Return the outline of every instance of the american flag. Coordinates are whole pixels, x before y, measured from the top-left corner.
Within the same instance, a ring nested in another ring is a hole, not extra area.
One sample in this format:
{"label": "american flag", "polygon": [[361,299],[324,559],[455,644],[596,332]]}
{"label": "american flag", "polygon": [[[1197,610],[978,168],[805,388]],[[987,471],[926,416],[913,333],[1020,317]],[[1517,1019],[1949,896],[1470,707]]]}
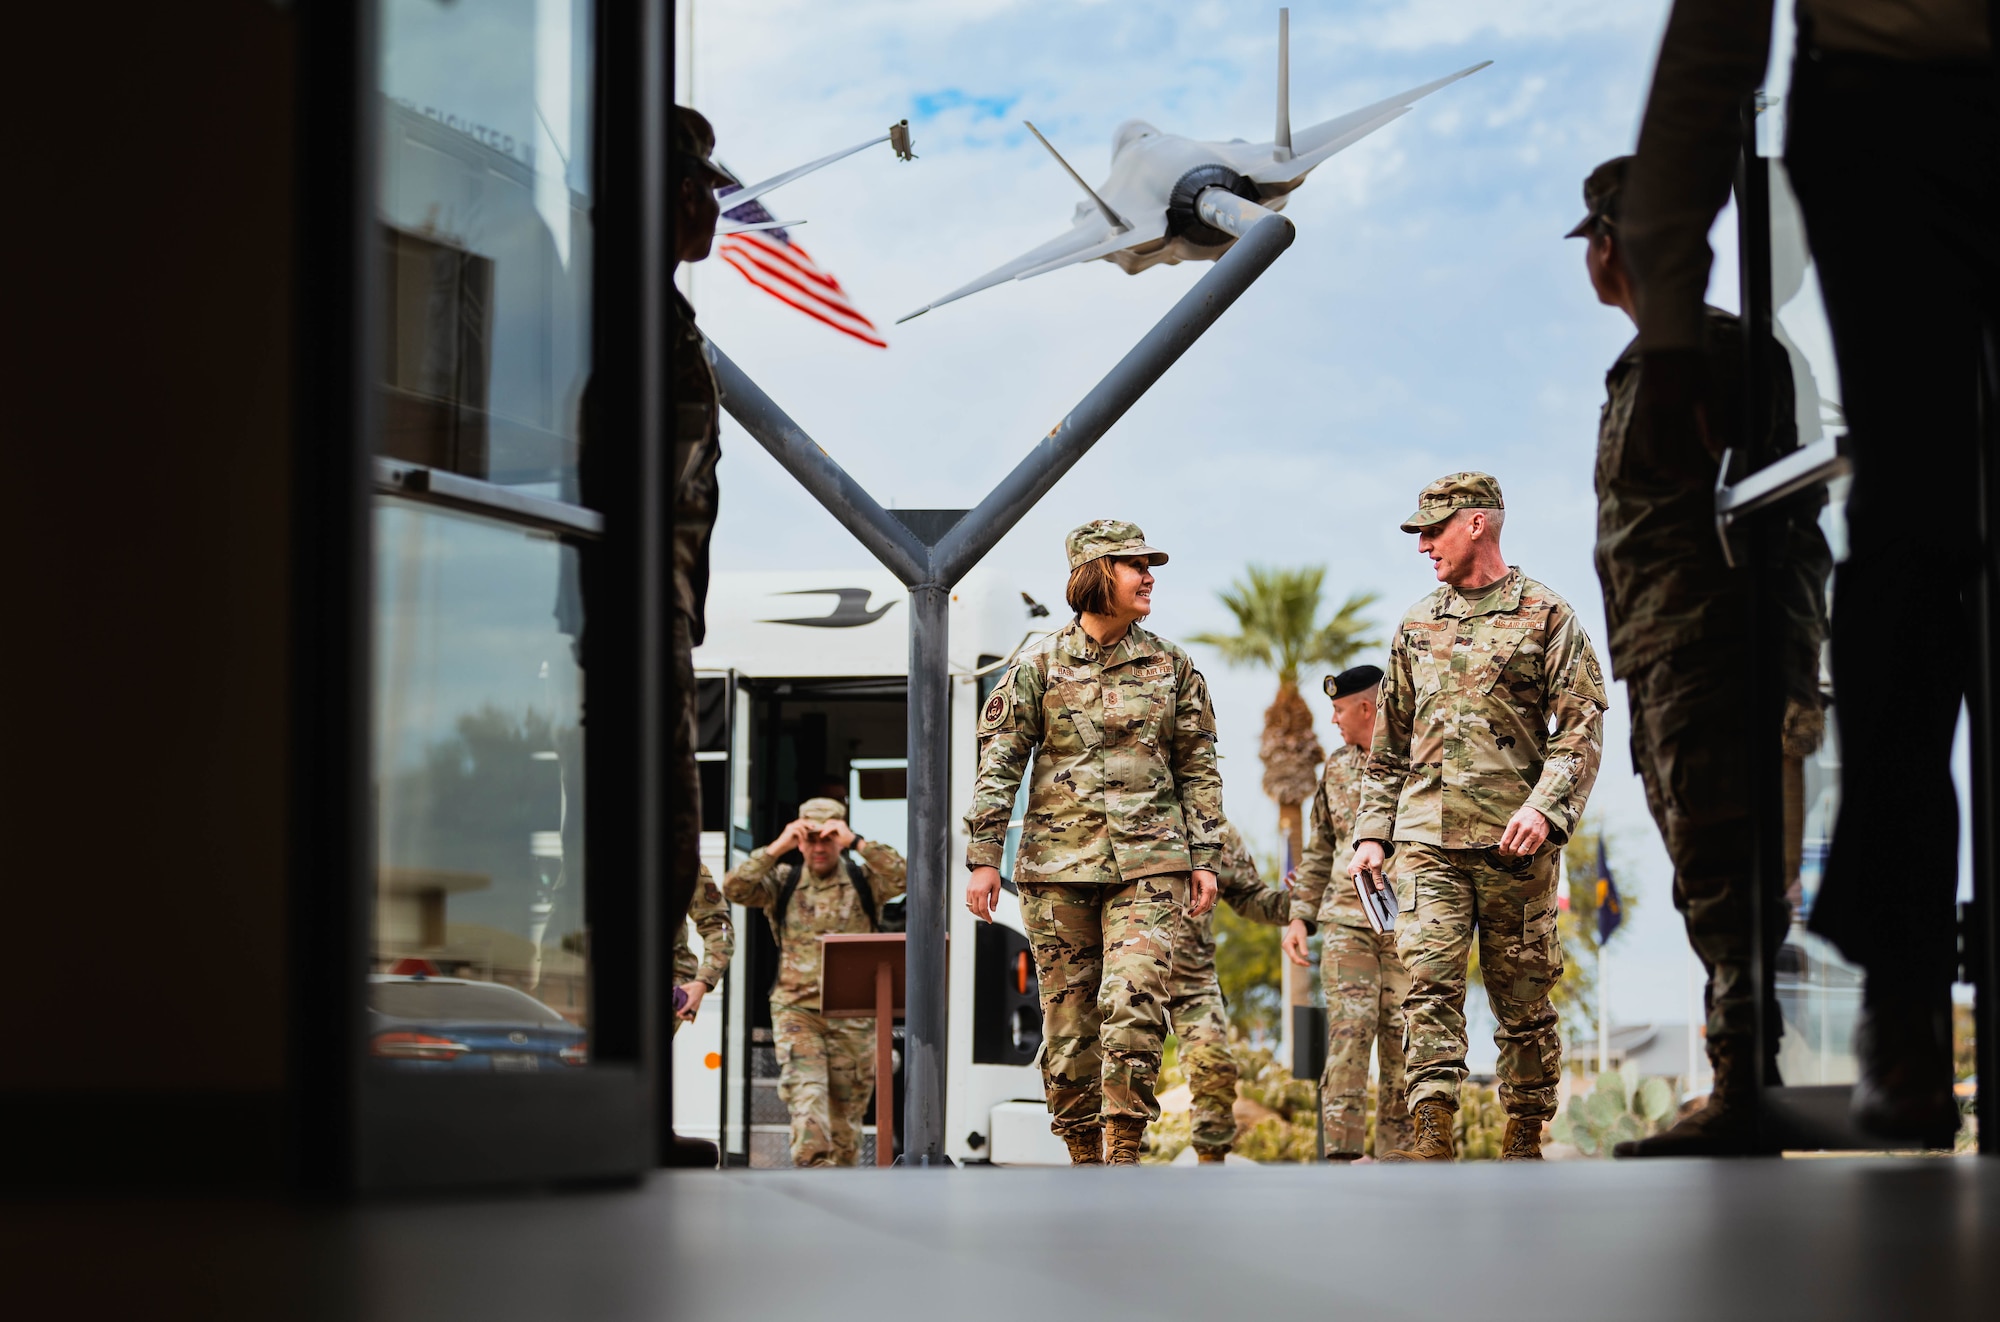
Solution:
{"label": "american flag", "polygon": [[[852,305],[838,281],[820,267],[781,227],[765,230],[724,235],[718,242],[718,256],[756,287],[801,312],[841,332],[879,349],[888,347],[875,326]],[[775,218],[755,199],[722,213],[727,220],[742,224],[758,224]],[[740,186],[731,185],[717,191],[726,206],[727,194]]]}

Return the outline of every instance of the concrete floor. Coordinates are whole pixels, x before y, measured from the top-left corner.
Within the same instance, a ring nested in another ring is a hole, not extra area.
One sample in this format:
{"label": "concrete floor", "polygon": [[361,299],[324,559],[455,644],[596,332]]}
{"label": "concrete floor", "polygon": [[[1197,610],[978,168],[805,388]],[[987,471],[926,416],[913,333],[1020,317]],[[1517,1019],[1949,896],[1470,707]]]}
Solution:
{"label": "concrete floor", "polygon": [[2000,1315],[2000,1162],[1938,1158],[1412,1167],[662,1173],[640,1188],[314,1209],[239,1202],[15,1201],[0,1206],[0,1277],[10,1311],[29,1298],[49,1301],[67,1318],[454,1319],[1010,1319],[1212,1318],[1699,1319],[1993,1318]]}

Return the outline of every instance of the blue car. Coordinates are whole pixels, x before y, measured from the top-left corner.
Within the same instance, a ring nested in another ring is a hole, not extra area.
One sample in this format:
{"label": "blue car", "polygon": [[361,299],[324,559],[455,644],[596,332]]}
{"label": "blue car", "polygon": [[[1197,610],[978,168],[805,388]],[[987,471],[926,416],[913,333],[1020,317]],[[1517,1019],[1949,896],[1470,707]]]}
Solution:
{"label": "blue car", "polygon": [[587,1033],[547,1006],[515,988],[491,982],[422,975],[383,974],[370,976],[370,1055],[395,1068],[431,1071],[535,1072],[585,1066],[588,1062]]}

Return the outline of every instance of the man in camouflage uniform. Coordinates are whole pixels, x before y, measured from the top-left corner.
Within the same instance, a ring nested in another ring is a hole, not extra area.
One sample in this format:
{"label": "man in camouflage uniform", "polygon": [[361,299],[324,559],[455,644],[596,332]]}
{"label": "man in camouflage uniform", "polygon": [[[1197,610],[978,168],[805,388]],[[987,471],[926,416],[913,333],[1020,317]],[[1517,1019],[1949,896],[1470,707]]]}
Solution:
{"label": "man in camouflage uniform", "polygon": [[1451,1160],[1458,1090],[1467,1070],[1464,1004],[1469,953],[1476,928],[1483,982],[1496,1017],[1500,1099],[1508,1115],[1501,1159],[1541,1159],[1541,1126],[1556,1110],[1561,1043],[1550,991],[1563,972],[1556,890],[1560,847],[1577,824],[1599,767],[1605,694],[1596,656],[1571,607],[1554,592],[1507,564],[1498,543],[1505,510],[1498,482],[1484,473],[1459,472],[1430,484],[1402,529],[1415,534],[1443,584],[1404,616],[1393,640],[1358,811],[1350,874],[1380,868],[1388,851],[1397,854],[1398,950],[1411,980],[1406,1000],[1408,1093],[1416,1137],[1391,1160]]}
{"label": "man in camouflage uniform", "polygon": [[[687,917],[677,931],[673,955],[674,983],[686,1000],[675,1012],[674,1031],[683,1023],[695,1020],[705,995],[718,986],[727,972],[734,950],[734,933],[730,910],[705,864],[700,867],[698,884]],[[699,958],[693,952],[688,934],[690,926],[700,935],[703,948]]]}
{"label": "man in camouflage uniform", "polygon": [[1321,1088],[1328,1161],[1353,1161],[1366,1153],[1366,1093],[1371,1049],[1379,1059],[1375,1153],[1379,1158],[1408,1145],[1403,1003],[1410,980],[1397,952],[1397,934],[1372,931],[1346,870],[1383,675],[1381,668],[1364,664],[1324,680],[1343,742],[1327,760],[1310,812],[1311,838],[1294,876],[1288,928],[1283,943],[1288,958],[1304,968],[1310,964],[1307,942],[1315,926],[1324,927],[1321,968],[1327,1010],[1329,1043]]}
{"label": "man in camouflage uniform", "polygon": [[[1179,1042],[1179,1057],[1187,1075],[1191,1099],[1191,1138],[1200,1164],[1221,1163],[1231,1149],[1237,1130],[1234,1113],[1239,1073],[1230,1049],[1225,1005],[1216,970],[1213,910],[1198,917],[1183,912],[1173,939],[1168,1007],[1170,1030]],[[1252,921],[1278,926],[1285,922],[1291,900],[1284,890],[1265,885],[1246,845],[1234,825],[1225,825],[1223,851],[1217,870],[1218,898]]]}
{"label": "man in camouflage uniform", "polygon": [[[692,651],[704,638],[710,538],[718,510],[719,391],[691,305],[675,288],[666,337],[671,396],[674,406],[670,479],[673,484],[673,608],[670,613],[667,699],[673,723],[665,771],[669,835],[664,875],[663,934],[680,930],[699,877],[700,785],[695,753],[698,742]],[[673,108],[672,137],[677,188],[674,242],[676,262],[699,262],[709,256],[719,212],[713,189],[731,181],[711,160],[715,133],[706,118],[688,107]],[[712,1143],[669,1135],[666,1164],[715,1167],[720,1157]]]}
{"label": "man in camouflage uniform", "polygon": [[[779,949],[779,970],[769,998],[780,1072],[779,1093],[790,1113],[792,1162],[796,1166],[853,1166],[858,1160],[860,1126],[876,1083],[874,1019],[829,1019],[820,1014],[822,935],[878,931],[881,904],[906,890],[906,861],[893,849],[879,842],[860,840],[847,824],[845,806],[835,800],[815,797],[800,805],[800,816],[769,845],[754,851],[725,877],[722,889],[727,900],[765,910]],[[794,849],[802,852],[805,866],[779,861]],[[861,860],[843,865],[843,854],[858,851]],[[892,1143],[892,1135],[877,1133],[877,1143]]]}
{"label": "man in camouflage uniform", "polygon": [[[1712,307],[1705,309],[1703,356],[1713,389],[1702,441],[1670,444],[1635,406],[1641,382],[1639,340],[1633,339],[1607,374],[1596,467],[1599,508],[1596,560],[1605,600],[1612,676],[1625,680],[1632,722],[1631,757],[1675,868],[1673,898],[1708,974],[1706,1046],[1716,1077],[1708,1103],[1661,1135],[1618,1144],[1620,1156],[1741,1154],[1755,1145],[1755,1025],[1759,992],[1753,982],[1752,904],[1762,905],[1763,1010],[1770,1035],[1766,1080],[1776,1083],[1775,1051],[1782,1024],[1772,973],[1791,921],[1782,876],[1769,877],[1762,896],[1755,895],[1749,746],[1751,665],[1749,627],[1753,573],[1730,568],[1714,528],[1713,491],[1725,447],[1759,468],[1797,447],[1793,376],[1785,350],[1767,338],[1768,411],[1748,428],[1743,417],[1744,334],[1739,318]],[[1818,488],[1763,518],[1782,542],[1760,572],[1782,622],[1780,658],[1788,700],[1782,732],[1787,798],[1787,870],[1795,875],[1803,821],[1802,763],[1823,735],[1818,652],[1826,630],[1824,589],[1832,558],[1815,519],[1824,497]],[[1586,267],[1601,301],[1637,319],[1636,302],[1619,237],[1618,210],[1630,156],[1600,164],[1583,185],[1588,214],[1568,235],[1587,239]]]}
{"label": "man in camouflage uniform", "polygon": [[[1151,568],[1167,561],[1134,524],[1102,519],[1072,530],[1067,541],[1075,622],[1020,654],[981,712],[978,773],[967,817],[968,908],[990,921],[1009,821],[1023,775],[1029,775],[1029,801],[1013,876],[1035,960],[1044,1016],[1043,1075],[1051,1125],[1079,1164],[1136,1162],[1145,1127],[1160,1114],[1155,1089],[1165,1034],[1174,933],[1186,908],[1204,914],[1213,904],[1224,822],[1214,746],[1216,722],[1205,681],[1184,651],[1135,622],[1150,612]],[[1101,568],[1105,601],[1086,601],[1078,595]]]}

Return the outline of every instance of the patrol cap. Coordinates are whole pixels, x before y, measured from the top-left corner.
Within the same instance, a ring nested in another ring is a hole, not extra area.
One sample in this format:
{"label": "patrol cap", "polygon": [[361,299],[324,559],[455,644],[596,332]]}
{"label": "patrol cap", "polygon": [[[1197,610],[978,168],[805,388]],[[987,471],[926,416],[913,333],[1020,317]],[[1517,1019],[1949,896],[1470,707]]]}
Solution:
{"label": "patrol cap", "polygon": [[1328,697],[1337,699],[1363,692],[1379,684],[1384,673],[1381,668],[1373,665],[1361,665],[1346,670],[1336,675],[1325,676],[1322,687]]}
{"label": "patrol cap", "polygon": [[1583,183],[1583,194],[1588,213],[1565,237],[1589,237],[1601,223],[1615,226],[1619,200],[1633,156],[1628,155],[1611,159],[1597,166]]}
{"label": "patrol cap", "polygon": [[1150,564],[1157,566],[1168,562],[1168,554],[1147,544],[1142,530],[1134,523],[1115,520],[1095,520],[1072,531],[1065,540],[1069,564],[1073,570],[1093,560],[1109,556],[1122,557],[1147,556]]}
{"label": "patrol cap", "polygon": [[673,149],[691,178],[700,179],[715,188],[735,182],[730,176],[713,163],[711,158],[715,143],[714,130],[706,117],[689,107],[675,105],[673,119]]}
{"label": "patrol cap", "polygon": [[845,821],[847,817],[847,809],[839,800],[823,797],[815,797],[802,802],[799,807],[799,818],[804,821],[822,823],[837,821]]}
{"label": "patrol cap", "polygon": [[1420,492],[1417,510],[1400,525],[1402,532],[1416,533],[1427,527],[1441,523],[1463,508],[1505,510],[1498,480],[1487,474],[1467,471],[1450,474],[1433,482]]}

